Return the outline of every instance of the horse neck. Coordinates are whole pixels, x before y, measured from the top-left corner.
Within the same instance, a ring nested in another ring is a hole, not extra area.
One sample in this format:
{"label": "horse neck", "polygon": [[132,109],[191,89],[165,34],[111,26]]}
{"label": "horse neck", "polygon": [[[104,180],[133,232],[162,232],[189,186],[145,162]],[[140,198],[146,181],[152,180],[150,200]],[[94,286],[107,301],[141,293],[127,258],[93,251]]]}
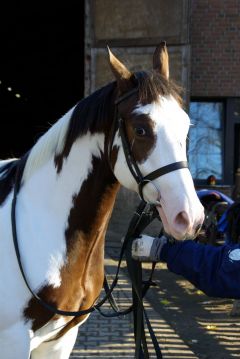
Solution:
{"label": "horse neck", "polygon": [[107,161],[104,155],[104,147],[105,137],[103,133],[97,133],[93,134],[87,133],[75,141],[67,158],[64,158],[62,168],[58,174],[53,156],[44,165],[33,173],[31,177],[27,180],[19,194],[19,199],[23,201],[25,206],[29,208],[34,205],[35,216],[38,212],[42,215],[38,219],[45,222],[58,225],[62,228],[63,224],[68,223],[65,234],[73,239],[75,231],[81,231],[85,233],[89,233],[93,227],[98,228],[106,227],[111,213],[119,185],[113,174]]}
{"label": "horse neck", "polygon": [[[32,273],[33,286],[42,288],[39,295],[57,307],[66,310],[72,310],[85,309],[93,305],[101,290],[103,279],[104,257],[104,242],[105,234],[119,185],[112,172],[108,163],[105,159],[102,151],[104,147],[104,134],[87,134],[75,141],[68,156],[63,161],[61,171],[58,172],[53,158],[32,175],[19,192],[19,203],[23,210],[18,212],[20,217],[18,229],[19,237],[23,242],[23,251],[31,251],[31,256],[27,256],[25,263],[26,273]],[[33,325],[37,329],[49,321],[52,313],[44,313],[35,317],[34,310],[34,303],[30,301],[25,313],[28,318],[36,318]],[[38,262],[37,272],[32,272]],[[42,287],[43,280],[47,285]]]}
{"label": "horse neck", "polygon": [[[75,191],[72,197],[72,205],[68,220],[68,228],[65,235],[69,238],[74,239],[76,234],[83,233],[89,240],[94,239],[100,235],[102,237],[105,233],[115,200],[117,192],[119,188],[119,184],[112,172],[109,165],[107,158],[104,154],[105,142],[105,136],[101,134],[90,135],[88,134],[80,140],[81,144],[81,157],[88,165],[80,170],[80,180],[81,184],[78,191]],[[66,168],[62,170],[65,172],[71,170]],[[86,141],[90,144],[88,150]],[[73,150],[74,153],[74,148],[70,151],[70,157]],[[80,165],[77,160],[77,162],[75,167]],[[79,149],[77,149],[77,157],[79,154]]]}

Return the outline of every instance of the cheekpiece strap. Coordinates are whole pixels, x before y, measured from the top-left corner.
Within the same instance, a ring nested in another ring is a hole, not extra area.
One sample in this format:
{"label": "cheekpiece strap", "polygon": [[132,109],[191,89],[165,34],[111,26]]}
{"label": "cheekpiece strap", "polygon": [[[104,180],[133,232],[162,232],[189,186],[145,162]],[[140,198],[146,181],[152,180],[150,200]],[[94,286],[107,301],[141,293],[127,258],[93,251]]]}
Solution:
{"label": "cheekpiece strap", "polygon": [[129,91],[116,99],[115,104],[116,105],[117,105],[124,101],[125,99],[129,97],[135,93],[136,93],[140,90],[137,88],[139,87],[135,88]]}

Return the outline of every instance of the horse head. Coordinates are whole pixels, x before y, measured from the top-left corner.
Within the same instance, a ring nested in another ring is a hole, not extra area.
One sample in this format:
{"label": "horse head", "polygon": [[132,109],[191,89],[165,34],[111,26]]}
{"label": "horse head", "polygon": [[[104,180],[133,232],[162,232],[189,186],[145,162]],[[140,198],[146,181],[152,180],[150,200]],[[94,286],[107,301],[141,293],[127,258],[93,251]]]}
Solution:
{"label": "horse head", "polygon": [[[156,49],[153,58],[153,70],[149,72],[132,73],[109,49],[109,62],[117,83],[118,97],[115,103],[118,124],[115,123],[110,146],[110,157],[114,174],[119,182],[125,187],[136,192],[147,202],[155,204],[161,218],[165,231],[177,239],[195,237],[203,222],[204,216],[204,210],[197,196],[190,172],[186,165],[186,140],[190,123],[189,117],[183,109],[177,88],[169,78],[169,65],[167,48],[165,43],[161,43]],[[147,175],[157,172],[156,176]],[[160,172],[155,171],[160,168]]]}

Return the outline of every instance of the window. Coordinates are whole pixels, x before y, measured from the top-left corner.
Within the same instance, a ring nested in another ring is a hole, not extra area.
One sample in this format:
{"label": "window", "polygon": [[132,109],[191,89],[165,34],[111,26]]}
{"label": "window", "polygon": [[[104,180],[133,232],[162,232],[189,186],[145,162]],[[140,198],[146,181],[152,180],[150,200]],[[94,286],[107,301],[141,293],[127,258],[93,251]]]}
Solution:
{"label": "window", "polygon": [[223,141],[223,122],[224,106],[223,102],[192,101],[190,104],[190,116],[191,124],[189,134],[189,144],[188,151],[190,171],[195,180],[206,180],[210,175],[214,175],[218,181],[223,182],[223,150],[224,146]]}
{"label": "window", "polygon": [[189,132],[189,145],[188,149],[189,165],[194,180],[197,185],[207,185],[206,179],[213,174],[217,180],[217,184],[231,186],[235,183],[235,175],[240,166],[240,97],[236,98],[210,99],[202,98],[192,99],[189,108],[189,114],[192,125]]}

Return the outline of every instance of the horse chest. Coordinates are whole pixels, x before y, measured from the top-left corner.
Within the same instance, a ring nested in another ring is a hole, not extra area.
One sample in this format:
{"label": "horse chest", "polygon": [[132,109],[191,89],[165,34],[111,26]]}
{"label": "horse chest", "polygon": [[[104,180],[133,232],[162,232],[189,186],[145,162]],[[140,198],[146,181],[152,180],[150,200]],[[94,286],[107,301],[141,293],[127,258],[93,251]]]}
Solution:
{"label": "horse chest", "polygon": [[62,272],[62,280],[61,289],[62,305],[63,305],[69,308],[66,310],[74,310],[85,309],[93,305],[101,290],[103,281],[103,266],[104,262],[103,239],[102,237],[97,239],[89,250],[85,250],[84,245],[78,244],[81,249],[78,253],[77,247],[73,250],[74,254],[69,260],[69,264]]}
{"label": "horse chest", "polygon": [[[87,239],[81,234],[75,244],[68,253],[68,258],[67,263],[61,270],[60,276],[61,278],[61,283],[59,287],[54,287],[51,285],[46,285],[39,291],[38,295],[49,304],[62,310],[71,311],[83,310],[92,306],[98,297],[102,287],[103,279],[103,271],[104,255],[103,248],[104,238],[102,232],[95,240],[92,245],[93,246],[86,245]],[[25,308],[24,313],[25,318],[32,321],[32,327],[33,331],[37,331],[47,323],[51,321],[55,321],[59,319],[59,315],[55,315],[47,310],[33,297],[28,303],[28,306]],[[85,316],[75,318],[75,325],[84,320]],[[69,317],[64,317],[65,323],[69,322]]]}

